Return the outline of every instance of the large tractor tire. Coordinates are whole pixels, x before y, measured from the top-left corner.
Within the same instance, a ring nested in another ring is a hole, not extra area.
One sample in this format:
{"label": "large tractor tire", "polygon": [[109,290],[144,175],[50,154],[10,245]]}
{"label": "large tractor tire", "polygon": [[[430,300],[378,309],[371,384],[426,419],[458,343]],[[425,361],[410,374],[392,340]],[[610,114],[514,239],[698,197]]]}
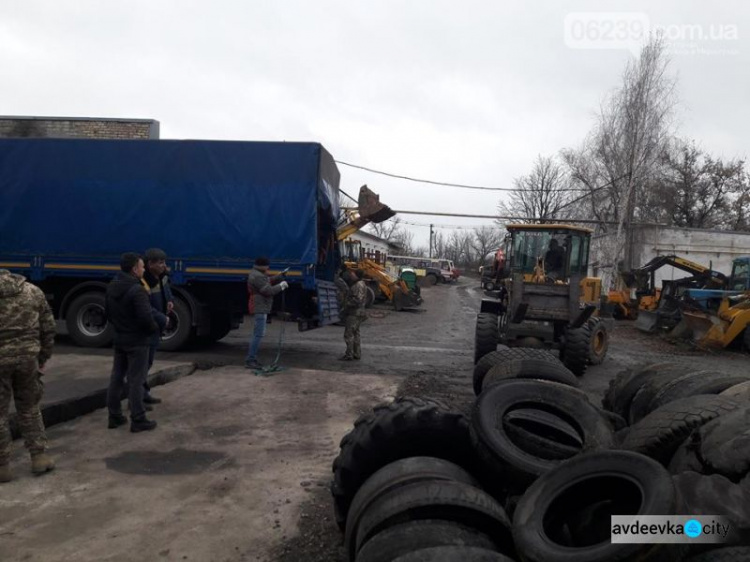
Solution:
{"label": "large tractor tire", "polygon": [[587,323],[578,328],[567,330],[564,347],[561,351],[561,359],[564,365],[577,376],[584,376],[589,361],[591,345],[591,326]]}
{"label": "large tractor tire", "polygon": [[499,338],[498,315],[491,313],[478,313],[475,333],[474,362],[476,365],[482,357],[496,350]]}
{"label": "large tractor tire", "polygon": [[79,345],[85,347],[106,347],[112,343],[114,334],[112,325],[107,322],[105,314],[105,294],[99,291],[82,293],[74,299],[67,310],[66,323],[70,337]]}
{"label": "large tractor tire", "polygon": [[600,365],[604,360],[608,351],[610,335],[605,323],[599,318],[595,318],[588,322],[591,328],[589,362],[592,365]]}

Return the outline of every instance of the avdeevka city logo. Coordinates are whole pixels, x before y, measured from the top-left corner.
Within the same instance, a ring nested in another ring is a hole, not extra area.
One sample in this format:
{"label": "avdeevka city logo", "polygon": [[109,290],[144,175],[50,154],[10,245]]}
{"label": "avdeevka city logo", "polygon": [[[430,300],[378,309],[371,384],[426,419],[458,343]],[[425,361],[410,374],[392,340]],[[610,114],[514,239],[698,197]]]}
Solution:
{"label": "avdeevka city logo", "polygon": [[686,522],[684,526],[684,532],[688,537],[692,538],[696,538],[702,534],[702,526],[700,522],[695,519],[691,519]]}

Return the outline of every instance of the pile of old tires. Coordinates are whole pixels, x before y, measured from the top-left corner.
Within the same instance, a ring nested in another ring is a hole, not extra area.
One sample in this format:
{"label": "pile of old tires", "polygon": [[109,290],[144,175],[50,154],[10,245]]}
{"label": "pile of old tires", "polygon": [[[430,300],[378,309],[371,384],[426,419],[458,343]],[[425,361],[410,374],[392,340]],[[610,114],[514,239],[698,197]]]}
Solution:
{"label": "pile of old tires", "polygon": [[[667,385],[666,365],[634,369],[615,378],[601,408],[576,387],[579,381],[554,356],[542,350],[513,350],[513,357],[501,350],[476,365],[473,384],[478,395],[469,417],[437,401],[403,397],[361,416],[341,442],[340,453],[334,462],[332,491],[337,522],[344,533],[345,554],[350,562],[553,561],[587,562],[610,561],[693,561],[750,560],[750,516],[750,487],[746,488],[750,463],[750,403],[748,385],[732,378],[704,377],[704,382],[690,381],[688,389],[655,385],[656,377]],[[727,546],[704,551],[678,544],[612,544],[609,518],[614,515],[714,514],[728,516],[734,527]],[[716,462],[706,461],[721,439],[728,445]],[[724,419],[730,425],[710,427]],[[702,402],[701,413],[690,404]]]}

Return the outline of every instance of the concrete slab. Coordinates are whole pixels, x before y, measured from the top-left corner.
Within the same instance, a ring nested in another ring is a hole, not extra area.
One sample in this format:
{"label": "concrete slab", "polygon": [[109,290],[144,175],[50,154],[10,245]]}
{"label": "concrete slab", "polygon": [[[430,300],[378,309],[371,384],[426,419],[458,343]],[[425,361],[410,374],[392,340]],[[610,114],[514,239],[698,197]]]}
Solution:
{"label": "concrete slab", "polygon": [[264,377],[255,376],[243,368],[227,367],[210,371],[201,371],[163,387],[159,393],[165,403],[156,406],[153,415],[160,425],[153,433],[130,434],[126,427],[108,431],[103,410],[54,427],[49,432],[52,453],[58,460],[58,470],[39,478],[30,476],[27,457],[16,442],[12,466],[17,479],[0,487],[0,561],[118,561],[147,560],[184,561],[271,560],[270,551],[297,532],[301,506],[313,491],[328,486],[339,440],[351,428],[353,419],[377,403],[394,396],[400,377],[295,369]]}
{"label": "concrete slab", "polygon": [[[46,366],[43,380],[45,387],[42,402],[42,410],[45,426],[49,427],[105,407],[107,390],[112,363],[112,356],[77,354],[55,355]],[[187,361],[156,360],[149,375],[149,382],[153,388],[192,373],[195,369],[194,363]],[[18,437],[15,420],[14,406],[11,410],[11,430],[14,437]]]}

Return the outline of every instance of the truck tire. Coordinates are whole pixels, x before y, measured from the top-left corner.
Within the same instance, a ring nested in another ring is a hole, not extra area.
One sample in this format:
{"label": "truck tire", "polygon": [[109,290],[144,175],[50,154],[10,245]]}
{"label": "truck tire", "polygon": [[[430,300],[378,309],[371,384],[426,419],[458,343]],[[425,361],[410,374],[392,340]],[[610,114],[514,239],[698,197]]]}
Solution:
{"label": "truck tire", "polygon": [[605,451],[580,455],[563,463],[553,470],[543,475],[532,484],[519,502],[514,515],[513,534],[517,550],[525,562],[620,562],[634,560],[645,562],[666,562],[679,559],[683,550],[672,548],[680,545],[658,544],[620,544],[611,542],[609,515],[601,518],[603,523],[600,527],[588,528],[582,537],[572,536],[565,529],[576,528],[576,524],[589,509],[606,501],[611,513],[639,515],[659,515],[676,513],[677,497],[671,476],[659,463],[642,455],[626,451]]}
{"label": "truck tire", "polygon": [[693,430],[726,413],[738,408],[739,404],[733,400],[711,395],[698,395],[674,401],[652,412],[630,428],[627,436],[622,443],[621,448],[647,455],[666,466],[679,446],[690,434]]}
{"label": "truck tire", "polygon": [[600,365],[604,360],[608,351],[610,336],[606,326],[599,317],[590,321],[590,349],[588,362],[592,365]]}
{"label": "truck tire", "polygon": [[721,392],[719,395],[726,398],[734,399],[741,402],[744,401],[750,403],[750,380],[733,386]]}
{"label": "truck tire", "polygon": [[475,395],[480,395],[482,388],[482,382],[485,375],[494,365],[504,363],[516,359],[536,359],[548,361],[560,365],[560,360],[548,351],[543,349],[527,348],[509,348],[505,346],[500,346],[500,348],[485,355],[476,362],[473,373],[473,386]]}
{"label": "truck tire", "polygon": [[66,324],[70,337],[79,345],[85,347],[104,347],[112,344],[114,334],[112,325],[106,320],[105,309],[105,295],[102,291],[83,293],[75,298],[68,308],[66,315]]}
{"label": "truck tire", "polygon": [[664,394],[667,389],[672,388],[673,385],[680,385],[697,376],[702,377],[708,374],[704,371],[698,371],[686,374],[672,371],[655,374],[646,382],[641,387],[634,396],[628,411],[627,419],[630,426],[634,425],[648,414],[667,402],[655,402],[657,397]]}
{"label": "truck tire", "polygon": [[458,481],[426,481],[413,483],[385,494],[373,503],[363,516],[357,534],[355,544],[358,552],[378,533],[406,520],[427,520],[438,519],[464,524],[494,539],[500,551],[513,552],[510,521],[503,507],[491,496],[479,488]]}
{"label": "truck tire", "polygon": [[[472,528],[456,523],[436,519],[411,521],[391,527],[377,534],[362,547],[356,558],[356,562],[391,562],[401,556],[423,549],[444,546],[478,547],[492,551],[496,548],[494,542],[486,535]],[[353,562],[355,558],[349,558]]]}
{"label": "truck tire", "polygon": [[514,560],[504,555],[494,551],[476,547],[450,546],[440,546],[417,550],[397,558],[392,562],[514,562]]}
{"label": "truck tire", "polygon": [[419,280],[420,284],[424,287],[428,287],[436,285],[438,281],[437,276],[433,274],[428,274]]}
{"label": "truck tire", "polygon": [[720,474],[735,482],[740,480],[750,473],[750,448],[748,444],[750,437],[750,405],[743,404],[740,408],[719,417],[702,426],[698,432],[697,445],[697,456],[705,468],[704,472]]}
{"label": "truck tire", "polygon": [[575,329],[568,329],[566,333],[566,338],[565,345],[560,354],[560,358],[565,366],[572,372],[579,377],[584,375],[589,361],[591,345],[591,332],[589,324],[587,323],[580,327]]}
{"label": "truck tire", "polygon": [[340,528],[344,529],[348,511],[355,495],[368,478],[381,468],[397,460],[414,456],[430,456],[454,462],[471,473],[478,466],[471,443],[467,418],[437,401],[419,398],[401,397],[390,403],[377,405],[371,413],[361,416],[355,421],[354,429],[344,436],[340,443],[340,452],[333,464],[334,479],[331,489],[333,495],[336,521]]}
{"label": "truck tire", "polygon": [[477,486],[476,480],[462,468],[455,464],[442,459],[431,457],[408,457],[389,464],[379,470],[365,481],[359,489],[353,499],[348,512],[345,529],[345,547],[350,559],[354,560],[356,556],[355,539],[358,527],[362,517],[372,503],[385,493],[411,483],[430,480],[434,481],[447,480],[453,480]]}
{"label": "truck tire", "polygon": [[167,351],[175,351],[187,345],[191,339],[193,334],[193,320],[190,308],[181,298],[175,298],[173,311],[170,315],[170,320],[171,326],[165,332],[162,337],[159,349]]}
{"label": "truck tire", "polygon": [[652,407],[656,409],[670,402],[682,398],[702,394],[719,394],[737,384],[750,380],[750,375],[732,375],[725,373],[714,373],[706,374],[700,373],[699,376],[691,377],[687,377],[679,384],[673,384],[662,392],[652,403]]}
{"label": "truck tire", "polygon": [[477,318],[475,331],[474,354],[474,363],[476,364],[481,358],[497,349],[499,338],[498,315],[491,313],[478,313]]}
{"label": "truck tire", "polygon": [[611,381],[603,401],[603,408],[627,419],[631,403],[638,390],[652,377],[659,373],[675,371],[685,373],[688,367],[676,363],[667,362],[646,365],[625,370],[620,373]]}
{"label": "truck tire", "polygon": [[596,407],[589,402],[581,391],[555,383],[516,379],[511,379],[494,385],[481,394],[477,400],[472,414],[471,427],[471,437],[479,455],[489,469],[514,491],[521,490],[541,475],[553,469],[560,464],[560,460],[553,460],[536,457],[511,441],[505,430],[506,414],[520,408],[544,410],[557,416],[574,427],[582,441],[581,452],[609,448],[613,445],[613,432]]}
{"label": "truck tire", "polygon": [[482,391],[500,381],[513,378],[546,380],[563,384],[574,387],[579,387],[579,380],[562,364],[541,359],[514,359],[509,361],[495,364],[485,375],[481,383]]}

